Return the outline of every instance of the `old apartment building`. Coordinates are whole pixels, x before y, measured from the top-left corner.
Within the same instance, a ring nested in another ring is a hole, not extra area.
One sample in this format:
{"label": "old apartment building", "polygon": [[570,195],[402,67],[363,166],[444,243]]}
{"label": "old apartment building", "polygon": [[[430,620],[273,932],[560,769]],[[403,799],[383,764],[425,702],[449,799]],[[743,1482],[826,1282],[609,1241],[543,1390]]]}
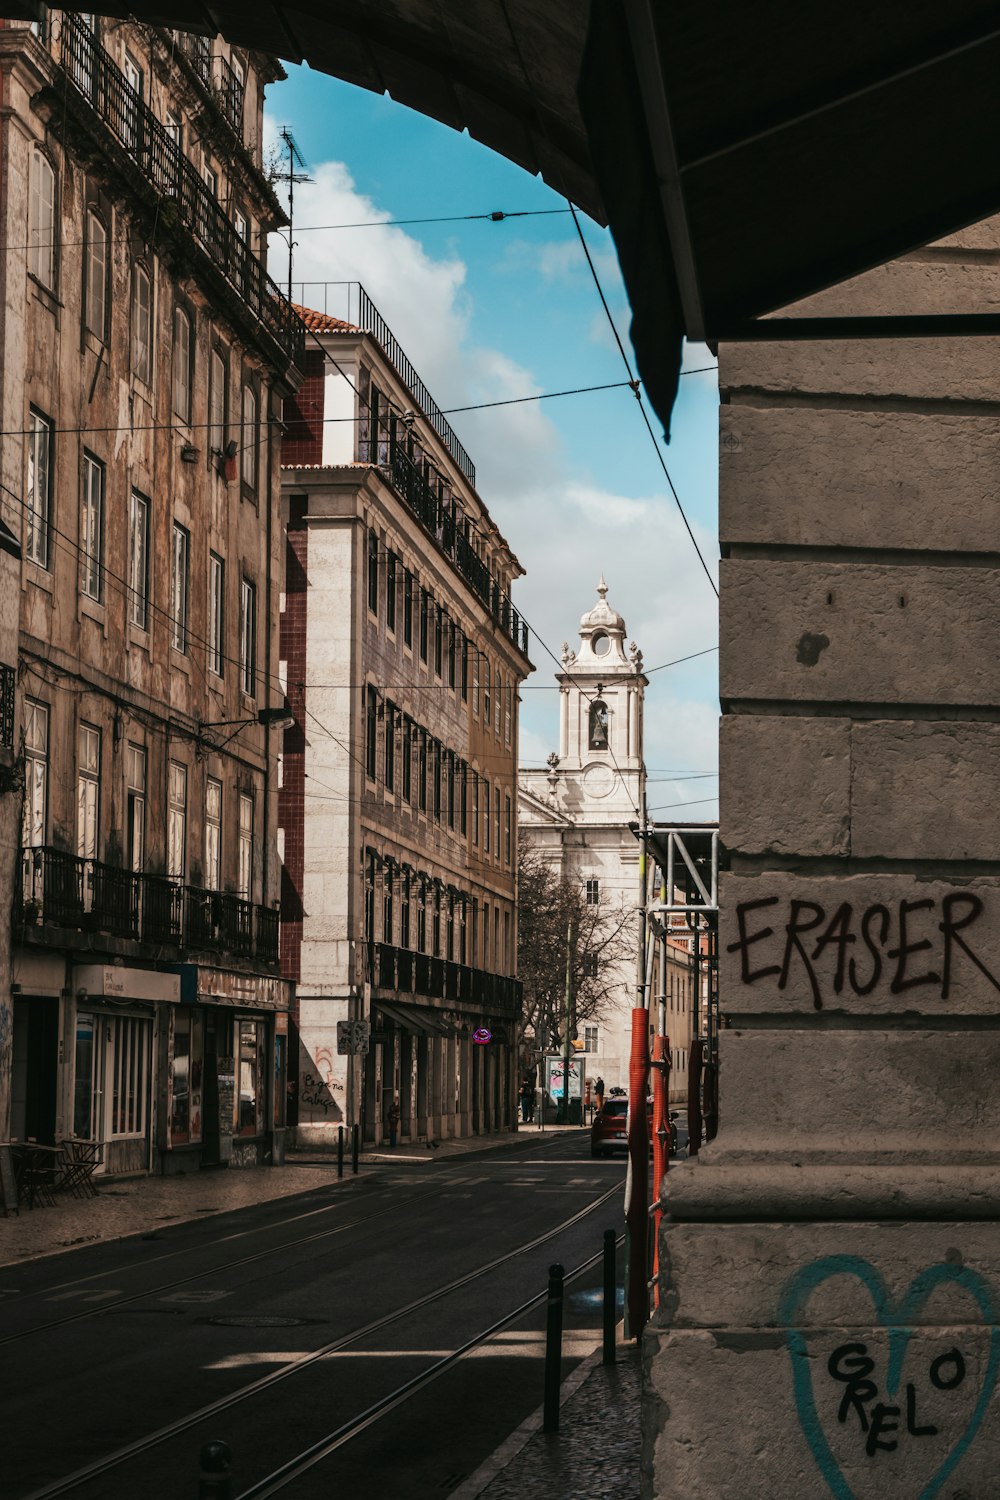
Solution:
{"label": "old apartment building", "polygon": [[[516,976],[516,756],[519,685],[529,670],[527,630],[509,596],[521,567],[478,496],[472,462],[366,295],[357,287],[358,324],[303,311],[314,340],[305,352],[305,382],[289,415],[283,455],[288,540],[282,658],[295,725],[286,732],[280,807],[284,865],[282,971],[296,982],[297,1048],[294,1100],[299,1143],[331,1144],[341,1122],[360,1122],[364,1139],[381,1141],[395,1100],[403,1137],[430,1138],[503,1128],[514,1122],[512,1056],[520,994]],[[352,1056],[338,1050],[337,1022],[358,1019],[372,1026],[369,1052]]]}
{"label": "old apartment building", "polygon": [[11,1097],[0,1135],[51,1141],[74,1136],[100,1141],[106,1171],[183,1170],[212,1162],[264,1162],[281,1150],[288,987],[279,977],[276,844],[277,624],[281,565],[279,447],[273,436],[302,345],[302,324],[265,273],[265,232],[284,219],[260,161],[264,85],[282,75],[276,60],[156,27],[50,11],[41,23],[0,28],[2,198],[0,244],[3,430],[0,516],[22,545],[16,738],[25,777],[14,914]]}
{"label": "old apartment building", "polygon": [[[519,768],[520,826],[529,845],[559,873],[580,884],[586,906],[605,910],[604,927],[611,932],[627,921],[630,935],[637,901],[640,850],[635,831],[647,773],[643,753],[644,677],[642,655],[634,642],[628,647],[625,619],[607,602],[608,589],[602,576],[595,605],[580,618],[578,648],[563,644],[562,673],[558,673],[560,716],[558,753],[551,753],[547,766]],[[636,941],[615,944],[601,1015],[579,1028],[585,1077],[592,1084],[601,1076],[607,1088],[628,1086],[632,1007],[635,1003]],[[671,936],[666,939],[663,983],[672,1061],[669,1096],[675,1101],[685,1096],[691,1036],[698,1028],[692,938]],[[659,951],[651,978],[653,997],[661,993]],[[594,929],[601,936],[601,918]]]}

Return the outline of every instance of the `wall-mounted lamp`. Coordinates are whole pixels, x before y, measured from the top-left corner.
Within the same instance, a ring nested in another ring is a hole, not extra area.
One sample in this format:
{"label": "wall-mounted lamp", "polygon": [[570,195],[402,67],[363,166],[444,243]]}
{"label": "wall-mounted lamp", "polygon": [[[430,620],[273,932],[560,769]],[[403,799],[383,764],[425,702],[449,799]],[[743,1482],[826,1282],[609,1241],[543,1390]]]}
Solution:
{"label": "wall-mounted lamp", "polygon": [[237,458],[239,447],[236,440],[230,440],[225,446],[223,458],[223,469],[224,477],[227,483],[235,481],[238,476],[238,463]]}
{"label": "wall-mounted lamp", "polygon": [[181,449],[180,453],[181,461],[188,464],[192,464],[198,461],[199,453],[197,448],[190,444],[184,444]]}

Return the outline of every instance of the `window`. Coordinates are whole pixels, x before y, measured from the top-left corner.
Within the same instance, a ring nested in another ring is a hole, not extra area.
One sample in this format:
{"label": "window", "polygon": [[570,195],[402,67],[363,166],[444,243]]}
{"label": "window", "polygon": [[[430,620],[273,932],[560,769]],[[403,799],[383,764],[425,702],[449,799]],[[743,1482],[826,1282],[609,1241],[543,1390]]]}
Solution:
{"label": "window", "polygon": [[405,949],[410,948],[411,932],[411,877],[409,871],[404,871],[401,881],[400,926],[400,946]]}
{"label": "window", "polygon": [[439,823],[441,819],[442,799],[442,747],[438,741],[432,741],[433,753],[432,776],[433,804],[433,816]]}
{"label": "window", "polygon": [[426,664],[428,659],[428,625],[429,597],[426,590],[421,589],[420,600],[419,649],[420,661]]}
{"label": "window", "polygon": [[370,685],[366,688],[366,771],[368,779],[375,782],[377,774],[377,696],[376,689]]}
{"label": "window", "polygon": [[107,325],[108,236],[106,225],[91,209],[86,218],[85,273],[85,327],[103,342],[106,338]]}
{"label": "window", "polygon": [[184,308],[176,307],[174,313],[173,382],[173,405],[175,414],[185,423],[190,423],[191,417],[192,385],[192,329],[191,318]]}
{"label": "window", "polygon": [[401,747],[402,769],[402,798],[409,805],[412,801],[412,743],[415,730],[411,720],[404,716],[402,727]]}
{"label": "window", "polygon": [[505,909],[503,915],[503,973],[510,974],[512,970],[511,955],[511,912]]}
{"label": "window", "polygon": [[152,384],[153,311],[151,278],[145,267],[137,264],[133,269],[132,285],[131,334],[131,362],[134,375],[148,386]]}
{"label": "window", "polygon": [[167,878],[181,883],[185,880],[186,863],[187,770],[183,764],[170,760],[168,768]]}
{"label": "window", "polygon": [[420,738],[418,762],[418,787],[419,811],[426,813],[427,807],[427,760],[428,746],[426,730],[420,730]]}
{"label": "window", "polygon": [[478,715],[480,703],[480,654],[477,649],[473,654],[472,710],[474,715]]}
{"label": "window", "polygon": [[512,855],[512,809],[511,798],[509,794],[505,794],[504,803],[504,857],[506,865],[510,868]]}
{"label": "window", "polygon": [[378,562],[378,533],[373,527],[368,529],[368,551],[367,555],[368,579],[368,609],[377,616],[378,612],[379,575]]}
{"label": "window", "polygon": [[482,660],[483,684],[483,725],[487,730],[490,726],[492,709],[491,705],[491,673],[488,659],[483,655]]}
{"label": "window", "polygon": [[249,245],[250,233],[250,228],[248,219],[245,213],[239,208],[235,207],[233,211],[233,223],[238,239],[245,245]]}
{"label": "window", "polygon": [[396,730],[396,718],[397,710],[391,702],[387,701],[385,705],[385,748],[384,771],[385,789],[392,793],[395,788]]}
{"label": "window", "polygon": [[166,133],[180,150],[183,145],[183,126],[180,117],[172,111],[168,111],[166,115],[165,126]]}
{"label": "window", "polygon": [[126,755],[127,826],[126,832],[128,868],[135,873],[141,873],[144,868],[146,808],[146,748],[129,743]]}
{"label": "window", "polygon": [[251,793],[239,793],[239,847],[238,894],[245,901],[252,901],[253,870],[254,800]]}
{"label": "window", "polygon": [[403,586],[403,640],[406,647],[412,649],[413,637],[413,575],[407,569],[404,573]]}
{"label": "window", "polygon": [[494,791],[494,854],[497,861],[501,860],[501,799],[499,785]]}
{"label": "window", "polygon": [[416,948],[420,953],[426,952],[427,942],[426,917],[426,888],[424,877],[419,877],[419,885],[417,893],[417,935]]}
{"label": "window", "polygon": [[591,952],[587,952],[583,954],[582,963],[582,972],[584,977],[591,978],[596,977],[598,973],[598,954]]}
{"label": "window", "polygon": [[446,798],[447,820],[449,828],[454,829],[455,825],[455,759],[452,752],[444,751],[447,761],[446,776]]}
{"label": "window", "polygon": [[129,588],[130,617],[132,624],[145,631],[148,627],[149,557],[149,501],[133,489],[131,494],[130,511]]}
{"label": "window", "polygon": [[512,711],[514,691],[512,683],[508,683],[504,697],[504,743],[507,748],[511,745],[512,735]]}
{"label": "window", "polygon": [[442,673],[443,647],[444,610],[438,605],[435,609],[434,654],[434,667],[436,675],[440,677]]}
{"label": "window", "polygon": [[490,908],[489,903],[484,903],[483,910],[483,939],[482,943],[483,953],[482,959],[484,968],[488,969],[489,965],[490,921]]}
{"label": "window", "polygon": [[24,708],[25,791],[22,822],[22,844],[26,849],[45,845],[47,807],[47,764],[49,725],[49,709],[44,704],[26,698]]}
{"label": "window", "polygon": [[126,51],[124,63],[124,76],[131,92],[125,91],[122,100],[123,117],[122,124],[122,135],[128,147],[134,152],[140,143],[140,124],[144,82],[142,70],[132,56]]}
{"label": "window", "polygon": [[365,932],[365,941],[370,942],[374,941],[374,911],[376,867],[376,853],[370,848],[365,850],[364,914]]}
{"label": "window", "polygon": [[491,810],[491,790],[490,783],[484,777],[483,785],[484,820],[483,829],[483,849],[486,854],[490,853]]}
{"label": "window", "polygon": [[217,172],[206,159],[203,163],[202,173],[203,179],[213,199],[218,199],[218,186],[219,178]]}
{"label": "window", "polygon": [[28,271],[48,289],[55,289],[56,260],[55,173],[49,159],[37,146],[32,153],[30,169],[29,204]]}
{"label": "window", "polygon": [[98,728],[82,723],[79,727],[78,744],[77,826],[77,856],[87,859],[97,859],[98,844],[101,736]]}
{"label": "window", "polygon": [[26,555],[45,569],[50,566],[50,531],[53,458],[53,428],[51,420],[32,408],[29,416],[27,489],[26,494]]}
{"label": "window", "polygon": [[478,773],[473,772],[472,777],[472,842],[474,846],[479,846],[480,791],[480,779]]}
{"label": "window", "polygon": [[459,632],[460,646],[460,688],[462,701],[467,703],[469,690],[468,655],[468,642],[464,632]]}
{"label": "window", "polygon": [[382,941],[387,944],[392,944],[394,935],[394,872],[392,862],[387,862],[384,866],[383,875]]}
{"label": "window", "polygon": [[226,443],[227,393],[227,373],[226,362],[223,352],[217,348],[213,348],[210,357],[209,404],[209,421],[208,436],[210,453],[218,456],[222,456]]}
{"label": "window", "polygon": [[213,552],[209,554],[209,618],[208,669],[221,679],[224,675],[225,603],[225,567],[223,559]]}
{"label": "window", "polygon": [[241,438],[242,456],[242,480],[245,487],[252,491],[256,491],[258,484],[259,443],[257,397],[253,388],[246,384],[243,389],[242,430]]}
{"label": "window", "polygon": [[241,588],[241,621],[240,644],[241,684],[243,692],[249,697],[254,697],[256,692],[257,616],[257,596],[256,585],[244,577]]}
{"label": "window", "polygon": [[586,900],[586,904],[592,906],[600,904],[600,886],[598,878],[588,878],[585,884]]}
{"label": "window", "polygon": [[494,711],[495,716],[494,723],[495,734],[499,735],[501,727],[502,699],[502,680],[499,668],[497,668],[495,674]]}
{"label": "window", "polygon": [[190,554],[190,536],[187,529],[175,522],[172,533],[171,618],[171,645],[179,652],[186,653],[188,646]]}
{"label": "window", "polygon": [[499,922],[500,916],[500,907],[495,905],[493,911],[493,961],[495,969],[499,971],[501,967],[500,932]]}
{"label": "window", "polygon": [[398,559],[393,552],[389,551],[387,555],[386,598],[386,628],[394,633],[396,626],[396,608],[397,574]]}
{"label": "window", "polygon": [[204,1046],[203,1018],[201,1012],[192,1007],[180,1006],[174,1010],[172,1018],[173,1045],[170,1061],[169,1090],[169,1121],[171,1146],[198,1143],[202,1133],[202,1101]]}
{"label": "window", "polygon": [[596,1053],[598,1050],[599,1027],[595,1026],[585,1026],[585,1052],[590,1053]]}
{"label": "window", "polygon": [[462,762],[459,767],[460,783],[460,830],[463,835],[467,835],[468,827],[468,791],[469,769],[466,763]]}
{"label": "window", "polygon": [[221,886],[222,795],[222,784],[219,780],[209,777],[206,784],[205,847],[205,860],[204,883],[207,890],[218,891]]}
{"label": "window", "polygon": [[609,746],[608,730],[609,724],[608,707],[601,699],[597,699],[592,702],[589,712],[589,748],[593,750],[607,750]]}
{"label": "window", "polygon": [[105,475],[104,465],[85,451],[83,463],[80,534],[81,590],[87,597],[99,602],[103,596],[103,522]]}
{"label": "window", "polygon": [[240,1136],[262,1135],[265,1127],[265,1101],[267,1094],[263,1079],[266,1052],[263,1022],[242,1019],[238,1021],[239,1033],[239,1091],[235,1106],[235,1131]]}
{"label": "window", "polygon": [[440,957],[441,953],[441,887],[439,883],[435,882],[432,917],[432,952],[434,957]]}
{"label": "window", "polygon": [[110,1135],[114,1138],[131,1137],[141,1139],[146,1136],[149,1090],[150,1022],[137,1017],[111,1016],[106,1023],[110,1044],[110,1060],[112,1077],[110,1122]]}

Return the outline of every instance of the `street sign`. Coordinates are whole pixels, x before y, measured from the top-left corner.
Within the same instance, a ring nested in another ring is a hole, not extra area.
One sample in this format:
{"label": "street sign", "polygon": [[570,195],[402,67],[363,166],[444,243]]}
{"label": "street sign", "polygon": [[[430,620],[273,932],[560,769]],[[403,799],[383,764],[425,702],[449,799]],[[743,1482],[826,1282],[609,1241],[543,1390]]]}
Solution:
{"label": "street sign", "polygon": [[365,1055],[369,1052],[370,1038],[370,1021],[366,1020],[337,1021],[337,1050],[340,1055]]}

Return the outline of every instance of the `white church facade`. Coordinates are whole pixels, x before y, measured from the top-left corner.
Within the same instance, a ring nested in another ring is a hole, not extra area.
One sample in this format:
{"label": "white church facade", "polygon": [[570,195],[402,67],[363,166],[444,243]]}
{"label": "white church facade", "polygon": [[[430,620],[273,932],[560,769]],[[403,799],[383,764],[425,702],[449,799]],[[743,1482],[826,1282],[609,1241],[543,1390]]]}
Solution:
{"label": "white church facade", "polygon": [[[625,909],[634,913],[629,924],[638,942],[639,846],[636,832],[644,799],[646,771],[643,754],[644,677],[642,655],[634,641],[626,647],[626,621],[607,602],[608,587],[601,577],[597,604],[580,619],[578,649],[563,646],[559,688],[559,747],[544,767],[520,767],[518,775],[519,820],[523,837],[559,871],[582,885],[587,903],[606,907],[610,919]],[[632,1007],[635,1003],[636,950],[633,942],[625,944],[610,985],[611,999],[599,1016],[577,1028],[588,1081],[602,1077],[606,1087],[628,1086]],[[670,1095],[675,1100],[684,1097],[694,1004],[694,978],[688,945],[669,941],[667,965],[668,1021],[673,1059]]]}

